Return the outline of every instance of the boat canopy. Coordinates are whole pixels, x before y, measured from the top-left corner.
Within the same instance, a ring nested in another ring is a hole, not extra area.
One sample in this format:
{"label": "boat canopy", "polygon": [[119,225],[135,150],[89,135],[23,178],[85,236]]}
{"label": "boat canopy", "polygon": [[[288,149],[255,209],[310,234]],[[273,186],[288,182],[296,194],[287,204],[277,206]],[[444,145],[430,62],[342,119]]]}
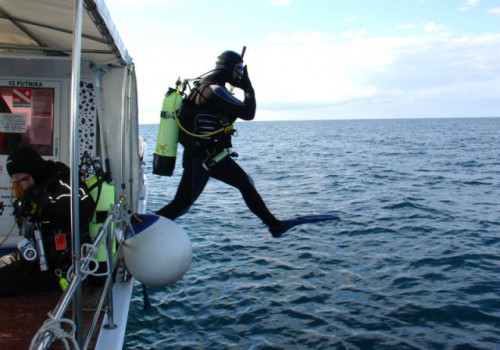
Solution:
{"label": "boat canopy", "polygon": [[[0,54],[5,55],[10,54],[15,55],[70,56],[72,51],[74,18],[74,2],[65,0],[0,0]],[[125,65],[132,65],[132,60],[124,46],[113,23],[103,0],[84,0],[85,9],[82,20],[82,59],[102,64]]]}

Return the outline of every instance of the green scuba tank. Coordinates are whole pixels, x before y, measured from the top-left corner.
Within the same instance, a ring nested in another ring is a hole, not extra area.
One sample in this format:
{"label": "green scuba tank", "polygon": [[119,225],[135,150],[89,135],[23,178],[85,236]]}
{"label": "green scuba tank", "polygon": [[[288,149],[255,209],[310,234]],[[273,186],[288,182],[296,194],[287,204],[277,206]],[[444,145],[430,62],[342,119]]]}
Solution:
{"label": "green scuba tank", "polygon": [[164,176],[171,176],[175,167],[179,134],[179,127],[175,119],[181,107],[183,99],[183,95],[175,89],[169,88],[163,100],[161,115],[156,146],[153,156],[153,174]]}
{"label": "green scuba tank", "polygon": [[[99,234],[99,230],[103,225],[106,219],[112,204],[115,204],[115,189],[114,185],[106,181],[101,177],[94,175],[88,180],[87,185],[90,189],[90,194],[96,203],[96,209],[89,225],[89,233],[92,239],[95,240]],[[107,252],[105,240],[103,240],[98,246],[96,258],[99,262],[106,262]],[[112,251],[114,256],[116,252],[116,242],[114,234],[114,226],[112,223],[110,226],[112,242]],[[101,184],[97,184],[98,180],[103,182]]]}

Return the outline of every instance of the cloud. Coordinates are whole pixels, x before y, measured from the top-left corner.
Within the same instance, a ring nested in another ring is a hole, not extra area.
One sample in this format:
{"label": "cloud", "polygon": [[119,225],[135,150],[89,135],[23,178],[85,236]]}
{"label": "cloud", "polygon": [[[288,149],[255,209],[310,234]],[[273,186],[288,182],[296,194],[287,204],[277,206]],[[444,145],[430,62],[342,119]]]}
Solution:
{"label": "cloud", "polygon": [[[430,21],[425,23],[403,23],[398,26],[399,32],[392,36],[377,36],[365,29],[354,29],[331,33],[319,31],[276,32],[268,35],[265,39],[253,42],[245,57],[251,79],[256,91],[258,108],[257,120],[275,118],[279,119],[304,118],[311,115],[318,118],[345,117],[399,117],[424,115],[427,111],[438,116],[457,116],[460,111],[471,114],[474,109],[500,116],[500,53],[500,34],[456,36],[440,23]],[[166,41],[159,44],[155,37],[144,36],[132,28],[126,27],[123,32],[128,35],[126,42],[134,60],[138,76],[141,122],[157,122],[163,96],[169,86],[173,86],[177,78],[194,78],[212,68],[221,46],[212,41],[192,43],[187,35],[179,42],[165,35]],[[500,15],[500,8],[492,8],[489,13]]]}
{"label": "cloud", "polygon": [[437,24],[431,21],[424,24],[424,28],[425,32],[431,33],[434,32],[439,32],[444,30],[445,29],[444,26]]}
{"label": "cloud", "polygon": [[341,37],[344,39],[355,40],[359,40],[366,36],[366,34],[368,34],[367,30],[363,29],[355,30],[350,29],[345,31],[341,34]]}
{"label": "cloud", "polygon": [[401,24],[397,26],[397,29],[402,30],[412,30],[416,28],[416,25],[412,23],[403,23],[405,24]]}
{"label": "cloud", "polygon": [[[439,32],[442,33],[446,33],[447,31],[446,27],[444,26],[431,21],[425,23],[423,23],[422,26],[423,31],[430,34]],[[412,23],[404,23],[397,26],[397,29],[401,31],[408,31],[417,29],[418,27],[416,24]]]}
{"label": "cloud", "polygon": [[[400,116],[414,116],[427,110],[437,116],[457,116],[459,104],[464,112],[470,113],[475,105],[478,111],[484,110],[500,112],[499,100],[500,92],[500,53],[497,49],[500,45],[500,34],[459,36],[444,36],[431,32],[421,35],[386,37],[382,36],[356,35],[353,30],[352,34],[342,37],[320,32],[280,34],[270,35],[266,43],[247,52],[246,61],[257,96],[258,106],[257,120],[273,118],[281,119],[302,118],[307,115],[328,118],[341,112],[343,116],[364,117],[371,115],[375,117],[392,117],[399,107]],[[173,86],[177,77],[193,78],[211,68],[218,53],[212,48],[184,48],[176,55],[171,55],[168,47],[152,47],[144,42],[144,51],[134,56],[139,76],[141,109],[141,120],[157,120],[162,97],[168,86]],[[149,57],[162,57],[162,65],[151,66]],[[457,107],[453,108],[453,101],[457,101]],[[476,102],[485,99],[480,106]],[[485,103],[491,104],[487,109]]]}
{"label": "cloud", "polygon": [[[401,106],[401,116],[406,113],[405,108],[422,103],[427,109],[434,105],[435,110],[429,111],[438,115],[456,116],[459,108],[440,110],[440,99],[448,106],[453,106],[452,100],[459,101],[461,106],[483,99],[489,101],[491,109],[500,113],[500,106],[491,102],[500,100],[500,53],[496,49],[500,44],[500,34],[490,35],[473,35],[460,37],[442,36],[431,32],[427,35],[407,37],[385,37],[353,36],[348,40],[323,36],[324,41],[299,45],[292,40],[288,43],[283,39],[280,44],[260,48],[251,63],[251,76],[259,98],[259,114],[268,117],[282,115],[290,117],[295,114],[305,116],[307,110],[312,113],[322,113],[326,116],[338,107],[346,114],[349,108],[359,114],[371,114],[371,107],[384,105],[387,110],[395,110],[391,105]],[[470,112],[473,105],[477,108],[477,104],[471,104],[465,111]],[[289,37],[307,37],[295,34]]]}
{"label": "cloud", "polygon": [[[258,107],[257,120],[303,118],[311,114],[318,118],[342,117],[372,117],[415,116],[426,112],[435,113],[427,116],[462,116],[475,110],[500,115],[500,50],[500,34],[491,34],[460,36],[442,35],[438,32],[423,32],[419,35],[383,36],[371,36],[365,32],[349,31],[350,35],[339,36],[321,32],[280,34],[273,34],[260,46],[247,51],[246,61],[257,96]],[[168,87],[173,85],[178,77],[193,78],[211,68],[218,53],[217,49],[212,47],[180,47],[176,55],[172,55],[170,47],[163,45],[152,46],[147,41],[135,47],[134,54],[139,80],[141,121],[157,122],[162,97]],[[151,64],[151,57],[162,57],[162,64]]]}
{"label": "cloud", "polygon": [[250,67],[254,84],[260,95],[265,98],[266,104],[283,103],[294,105],[305,103],[330,103],[352,98],[365,97],[374,94],[375,90],[372,86],[365,84],[364,78],[368,72],[374,72],[393,61],[393,57],[390,51],[382,48],[386,44],[376,39],[370,40],[362,38],[364,34],[350,32],[349,34],[337,39],[325,33],[315,33],[311,35],[314,40],[297,40],[297,38],[306,38],[311,37],[303,33],[290,34],[286,36],[280,36],[279,45],[273,35],[267,46],[259,48],[255,54]]}
{"label": "cloud", "polygon": [[479,2],[481,0],[466,0],[466,2],[458,9],[461,11],[467,11],[472,7],[476,6]]}
{"label": "cloud", "polygon": [[495,15],[499,15],[500,17],[500,8],[490,8],[492,9],[488,9],[487,12]]}

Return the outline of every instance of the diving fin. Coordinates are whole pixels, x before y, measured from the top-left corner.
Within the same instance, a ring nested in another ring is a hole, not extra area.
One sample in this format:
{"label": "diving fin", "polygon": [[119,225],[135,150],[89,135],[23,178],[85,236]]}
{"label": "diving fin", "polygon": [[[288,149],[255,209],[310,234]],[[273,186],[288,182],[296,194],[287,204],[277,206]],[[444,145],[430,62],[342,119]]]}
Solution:
{"label": "diving fin", "polygon": [[340,218],[336,215],[308,215],[304,216],[299,216],[295,218],[291,219],[285,220],[280,221],[279,225],[273,227],[269,229],[273,237],[277,238],[290,229],[298,225],[317,222],[326,221],[339,220]]}

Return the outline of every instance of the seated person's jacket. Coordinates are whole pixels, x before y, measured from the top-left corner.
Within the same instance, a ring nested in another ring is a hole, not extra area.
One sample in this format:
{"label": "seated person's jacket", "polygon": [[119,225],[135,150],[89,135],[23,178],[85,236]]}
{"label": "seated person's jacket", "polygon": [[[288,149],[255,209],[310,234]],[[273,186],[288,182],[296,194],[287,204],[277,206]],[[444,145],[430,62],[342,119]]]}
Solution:
{"label": "seated person's jacket", "polygon": [[[45,253],[49,269],[54,271],[57,267],[65,271],[72,265],[71,252],[71,209],[70,174],[69,169],[65,164],[58,162],[50,162],[48,165],[51,169],[52,176],[48,177],[41,185],[29,188],[18,201],[29,207],[28,210],[23,210],[25,214],[29,212],[30,220],[39,224],[41,229],[44,245]],[[92,215],[95,206],[92,198],[89,193],[85,183],[81,182],[79,190],[79,202],[80,240],[82,244],[92,242],[88,233],[88,224]]]}

